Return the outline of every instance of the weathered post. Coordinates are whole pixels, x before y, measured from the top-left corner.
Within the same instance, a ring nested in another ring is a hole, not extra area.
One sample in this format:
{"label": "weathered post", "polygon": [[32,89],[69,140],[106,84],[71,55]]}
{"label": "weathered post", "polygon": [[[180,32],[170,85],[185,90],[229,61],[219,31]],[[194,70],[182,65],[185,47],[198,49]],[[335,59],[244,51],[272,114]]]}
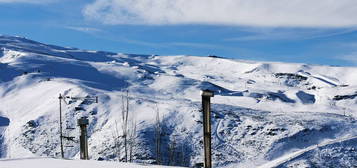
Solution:
{"label": "weathered post", "polygon": [[202,100],[203,118],[203,122],[204,142],[204,155],[205,157],[204,168],[212,168],[211,148],[211,105],[210,100],[214,95],[213,91],[208,90],[205,90],[201,91]]}
{"label": "weathered post", "polygon": [[59,94],[59,118],[60,134],[60,145],[61,153],[61,157],[64,158],[64,154],[63,143],[63,138],[62,123],[62,107],[61,103],[63,98],[61,94]]}
{"label": "weathered post", "polygon": [[78,126],[80,126],[80,155],[80,159],[84,160],[88,160],[89,159],[88,154],[88,143],[87,130],[87,126],[89,122],[87,118],[85,117],[80,117],[82,118],[78,119]]}

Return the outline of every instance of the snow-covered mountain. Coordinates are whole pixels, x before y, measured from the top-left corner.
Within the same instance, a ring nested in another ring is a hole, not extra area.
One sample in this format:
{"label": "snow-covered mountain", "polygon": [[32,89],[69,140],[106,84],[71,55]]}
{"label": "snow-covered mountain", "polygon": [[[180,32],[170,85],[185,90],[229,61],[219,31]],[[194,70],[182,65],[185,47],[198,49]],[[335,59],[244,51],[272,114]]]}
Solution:
{"label": "snow-covered mountain", "polygon": [[[356,120],[357,114],[357,68],[270,62],[258,62],[228,59],[216,57],[136,55],[97,51],[90,51],[43,44],[22,37],[0,36],[0,156],[4,158],[15,158],[33,156],[60,157],[59,136],[59,94],[70,97],[98,96],[99,102],[69,99],[62,103],[65,135],[78,137],[77,119],[82,116],[87,116],[90,122],[89,129],[89,152],[91,160],[121,160],[124,156],[121,144],[117,144],[114,138],[121,135],[122,110],[125,103],[124,99],[128,93],[130,123],[135,121],[137,127],[133,152],[134,162],[154,163],[156,157],[155,142],[156,119],[159,113],[162,140],[161,145],[162,165],[191,166],[198,165],[203,161],[202,138],[201,103],[200,90],[209,89],[214,91],[216,95],[212,98],[213,118],[213,161],[216,167],[301,167],[312,166],[322,167],[330,165],[350,167],[357,164],[356,148],[357,142]],[[65,157],[70,158],[78,158],[79,144],[66,140]]]}

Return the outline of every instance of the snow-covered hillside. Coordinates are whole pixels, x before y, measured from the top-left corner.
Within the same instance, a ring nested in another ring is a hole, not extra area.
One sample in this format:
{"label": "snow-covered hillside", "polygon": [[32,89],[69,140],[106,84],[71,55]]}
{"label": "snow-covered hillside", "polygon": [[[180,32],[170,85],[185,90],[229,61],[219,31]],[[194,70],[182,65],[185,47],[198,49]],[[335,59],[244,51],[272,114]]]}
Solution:
{"label": "snow-covered hillside", "polygon": [[[121,130],[123,96],[129,93],[130,122],[135,122],[137,126],[136,139],[133,151],[135,162],[146,163],[155,163],[156,154],[155,141],[156,115],[160,114],[162,133],[162,165],[189,166],[199,165],[203,161],[202,140],[201,99],[199,91],[203,89],[215,90],[215,95],[212,99],[213,107],[213,161],[216,167],[256,167],[261,165],[287,167],[317,166],[328,163],[343,167],[357,164],[355,149],[357,142],[356,120],[357,114],[357,68],[269,62],[258,62],[228,59],[213,57],[141,55],[125,54],[97,51],[87,51],[74,48],[67,48],[43,44],[20,37],[0,36],[0,157],[7,158],[32,157],[37,156],[60,157],[58,120],[59,112],[58,94],[71,97],[99,96],[99,102],[75,100],[66,100],[68,104],[63,104],[64,118],[64,126],[77,129],[65,129],[65,135],[78,137],[77,118],[87,116],[90,121],[89,130],[89,153],[91,160],[123,160],[123,150],[117,151],[115,137],[120,136]],[[68,141],[64,152],[67,158],[79,158],[79,144]]]}

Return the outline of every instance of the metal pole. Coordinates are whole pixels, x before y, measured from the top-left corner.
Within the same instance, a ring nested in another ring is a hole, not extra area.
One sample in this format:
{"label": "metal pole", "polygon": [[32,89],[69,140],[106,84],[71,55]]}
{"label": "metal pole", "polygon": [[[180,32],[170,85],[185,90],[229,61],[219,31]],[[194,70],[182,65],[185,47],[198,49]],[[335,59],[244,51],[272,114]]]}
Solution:
{"label": "metal pole", "polygon": [[205,157],[204,168],[212,168],[211,146],[211,107],[210,98],[214,96],[213,92],[209,90],[203,90],[201,93],[202,99],[203,117],[203,123],[204,141],[204,155]]}
{"label": "metal pole", "polygon": [[63,141],[62,137],[63,139],[62,126],[62,111],[61,104],[62,98],[63,98],[61,94],[59,94],[59,108],[60,114],[59,119],[60,123],[59,121],[60,127],[60,143],[61,153],[61,157],[64,158],[64,152],[63,145]]}
{"label": "metal pole", "polygon": [[88,154],[88,141],[87,130],[87,126],[89,122],[87,118],[85,117],[80,117],[82,118],[78,119],[78,124],[80,127],[81,134],[80,137],[80,159],[84,160],[88,160],[89,159]]}

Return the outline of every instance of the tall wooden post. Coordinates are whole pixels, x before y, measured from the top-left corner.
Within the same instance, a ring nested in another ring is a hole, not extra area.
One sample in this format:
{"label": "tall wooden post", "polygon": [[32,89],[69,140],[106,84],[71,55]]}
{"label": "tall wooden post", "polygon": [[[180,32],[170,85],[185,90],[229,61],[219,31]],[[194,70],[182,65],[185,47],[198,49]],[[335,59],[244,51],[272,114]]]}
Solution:
{"label": "tall wooden post", "polygon": [[78,124],[80,127],[80,132],[81,130],[80,137],[80,159],[84,160],[88,160],[89,159],[88,154],[88,143],[87,130],[87,126],[89,122],[87,118],[85,117],[80,117],[82,118],[78,119]]}
{"label": "tall wooden post", "polygon": [[61,153],[61,157],[64,158],[64,154],[63,143],[63,138],[62,123],[62,107],[61,103],[63,98],[61,94],[59,94],[59,118],[60,134],[60,145]]}
{"label": "tall wooden post", "polygon": [[203,119],[203,123],[204,143],[204,155],[205,157],[204,168],[212,168],[211,146],[211,105],[210,100],[214,95],[214,93],[212,91],[208,90],[203,90],[201,93],[202,99]]}

